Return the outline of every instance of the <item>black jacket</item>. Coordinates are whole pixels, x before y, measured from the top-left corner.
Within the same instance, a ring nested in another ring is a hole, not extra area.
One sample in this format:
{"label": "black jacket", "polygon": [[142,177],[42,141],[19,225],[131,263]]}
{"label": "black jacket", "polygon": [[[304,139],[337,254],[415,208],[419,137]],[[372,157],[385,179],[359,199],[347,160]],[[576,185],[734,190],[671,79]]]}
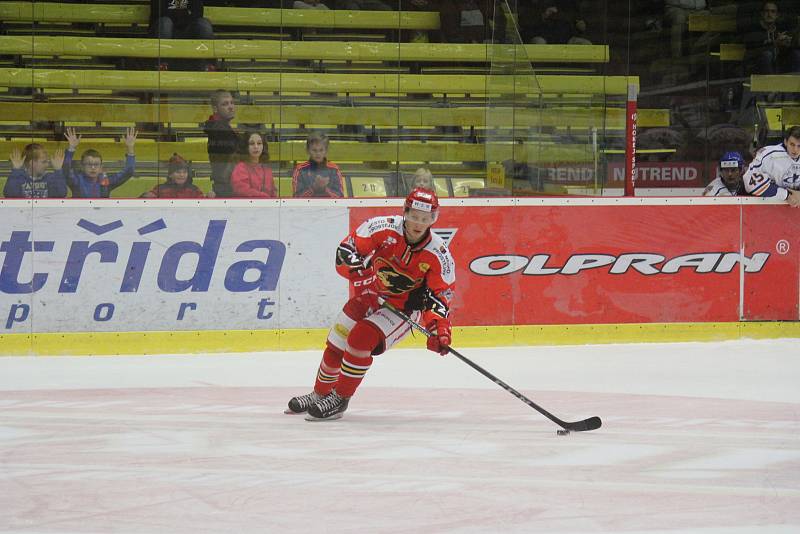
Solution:
{"label": "black jacket", "polygon": [[204,8],[203,4],[203,0],[150,0],[150,28],[157,27],[157,22],[160,17],[169,17],[173,22],[176,27],[183,28],[196,19],[203,17]]}
{"label": "black jacket", "polygon": [[214,189],[217,194],[223,196],[232,193],[230,185],[230,175],[237,160],[236,156],[240,141],[239,135],[231,126],[229,121],[220,119],[215,114],[202,126],[208,138],[207,148],[211,170],[211,178],[214,183]]}

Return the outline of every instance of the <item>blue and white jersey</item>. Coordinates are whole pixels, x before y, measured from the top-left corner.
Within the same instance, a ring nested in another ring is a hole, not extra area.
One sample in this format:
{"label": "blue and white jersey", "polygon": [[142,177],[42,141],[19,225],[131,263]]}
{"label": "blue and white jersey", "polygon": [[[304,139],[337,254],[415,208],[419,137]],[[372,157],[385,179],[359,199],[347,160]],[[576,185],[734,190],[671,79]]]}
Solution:
{"label": "blue and white jersey", "polygon": [[754,196],[773,197],[784,200],[788,197],[788,189],[800,190],[800,157],[794,159],[789,156],[783,143],[776,145],[766,146],[759,151],[749,166],[744,176],[745,191]]}
{"label": "blue and white jersey", "polygon": [[706,196],[737,196],[738,192],[737,191],[731,192],[728,188],[723,181],[721,177],[717,176],[712,182],[710,182],[701,195]]}

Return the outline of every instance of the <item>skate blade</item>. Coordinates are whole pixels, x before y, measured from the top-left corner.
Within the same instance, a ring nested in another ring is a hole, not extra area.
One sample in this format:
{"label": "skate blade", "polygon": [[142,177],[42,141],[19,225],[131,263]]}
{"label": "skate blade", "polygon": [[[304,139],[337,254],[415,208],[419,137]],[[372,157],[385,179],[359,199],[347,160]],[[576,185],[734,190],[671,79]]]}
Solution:
{"label": "skate blade", "polygon": [[285,409],[283,413],[289,415],[303,415],[307,413],[305,412],[295,412],[287,408],[288,409]]}
{"label": "skate blade", "polygon": [[312,422],[324,422],[337,420],[342,418],[343,413],[339,413],[326,418],[318,418],[311,415],[306,415],[305,420]]}

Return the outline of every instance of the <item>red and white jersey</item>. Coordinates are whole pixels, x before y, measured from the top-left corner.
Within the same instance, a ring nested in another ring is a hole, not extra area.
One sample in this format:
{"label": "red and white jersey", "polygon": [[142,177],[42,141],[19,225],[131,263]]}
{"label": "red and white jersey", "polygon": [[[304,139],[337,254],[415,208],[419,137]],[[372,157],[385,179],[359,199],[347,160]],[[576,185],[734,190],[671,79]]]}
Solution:
{"label": "red and white jersey", "polygon": [[[429,231],[426,237],[419,243],[412,246],[407,243],[404,236],[402,216],[385,216],[368,219],[342,241],[337,258],[342,258],[342,251],[353,251],[373,266],[378,280],[379,292],[392,306],[402,310],[410,292],[425,285],[430,290],[436,302],[435,313],[446,317],[453,295],[455,280],[455,263],[443,239]],[[337,271],[343,276],[350,279],[354,272],[352,263],[337,260]]]}

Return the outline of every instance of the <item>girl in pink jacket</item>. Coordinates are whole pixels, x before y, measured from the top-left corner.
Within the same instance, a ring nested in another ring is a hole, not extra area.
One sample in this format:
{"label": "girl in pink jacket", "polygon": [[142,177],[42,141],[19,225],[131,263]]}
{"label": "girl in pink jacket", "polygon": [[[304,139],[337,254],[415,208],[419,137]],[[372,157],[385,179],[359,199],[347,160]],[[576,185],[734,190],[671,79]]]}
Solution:
{"label": "girl in pink jacket", "polygon": [[249,131],[244,134],[245,148],[240,161],[234,168],[231,175],[231,185],[234,197],[263,198],[277,198],[277,192],[271,170],[267,164],[269,160],[268,146],[261,134],[255,131]]}

